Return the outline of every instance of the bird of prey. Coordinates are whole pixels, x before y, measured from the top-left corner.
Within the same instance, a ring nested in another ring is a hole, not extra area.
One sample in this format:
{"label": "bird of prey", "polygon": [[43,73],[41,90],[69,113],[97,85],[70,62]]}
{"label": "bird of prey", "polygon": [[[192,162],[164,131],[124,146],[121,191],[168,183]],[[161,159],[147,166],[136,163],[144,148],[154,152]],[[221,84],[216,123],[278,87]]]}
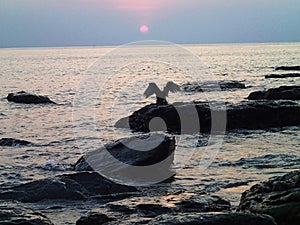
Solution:
{"label": "bird of prey", "polygon": [[180,91],[182,91],[181,90],[180,86],[171,81],[169,81],[164,88],[163,91],[160,90],[158,86],[154,83],[149,83],[149,85],[145,92],[144,91],[144,96],[147,98],[152,95],[155,94],[157,99],[156,103],[159,104],[168,104],[167,100],[166,102],[166,97],[168,97],[169,92],[173,92],[174,93]]}

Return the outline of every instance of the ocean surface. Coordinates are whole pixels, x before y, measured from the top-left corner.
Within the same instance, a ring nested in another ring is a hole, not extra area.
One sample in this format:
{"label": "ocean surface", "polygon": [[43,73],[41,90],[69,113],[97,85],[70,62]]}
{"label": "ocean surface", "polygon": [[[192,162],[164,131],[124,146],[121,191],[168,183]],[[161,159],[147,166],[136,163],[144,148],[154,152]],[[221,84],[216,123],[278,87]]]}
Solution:
{"label": "ocean surface", "polygon": [[[154,101],[156,97],[144,98],[143,93],[149,82],[156,82],[161,89],[169,79],[181,85],[187,82],[224,81],[233,80],[243,82],[247,88],[227,91],[216,90],[208,93],[171,93],[168,99],[169,103],[180,101],[214,101],[236,103],[245,101],[250,92],[285,85],[300,85],[300,78],[274,79],[264,79],[265,75],[276,73],[287,73],[283,71],[274,71],[275,66],[300,65],[300,43],[276,43],[266,44],[189,45],[164,47],[157,45],[147,46],[141,45],[125,47],[118,49],[110,47],[38,48],[14,49],[0,49],[0,138],[15,138],[34,142],[33,146],[0,147],[0,189],[14,186],[34,180],[70,172],[72,166],[84,152],[96,149],[113,140],[134,135],[128,129],[114,129],[114,124],[117,120]],[[186,135],[176,136],[177,143],[174,167],[177,171],[174,182],[168,184],[158,184],[147,187],[138,187],[147,195],[163,193],[166,189],[174,191],[186,190],[190,192],[202,190],[228,199],[234,207],[238,205],[241,193],[254,184],[269,178],[300,168],[300,127],[285,127],[263,130],[236,130],[228,132],[223,136],[217,138],[220,145],[216,144],[215,154],[210,165],[204,169],[199,167],[206,148],[214,145],[207,135]],[[69,202],[48,201],[40,203],[27,204],[26,207],[42,212],[55,224],[72,224],[88,211],[99,206],[99,202]],[[6,100],[7,93],[22,91],[49,96],[58,105],[27,105],[11,103]]]}

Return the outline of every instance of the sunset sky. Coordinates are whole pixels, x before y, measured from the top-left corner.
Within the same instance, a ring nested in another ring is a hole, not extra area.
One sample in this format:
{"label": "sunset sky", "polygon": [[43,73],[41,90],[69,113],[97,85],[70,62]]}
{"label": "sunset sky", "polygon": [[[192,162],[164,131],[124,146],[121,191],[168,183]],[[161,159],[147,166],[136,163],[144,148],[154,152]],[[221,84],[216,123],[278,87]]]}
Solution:
{"label": "sunset sky", "polygon": [[300,41],[300,0],[295,0],[0,0],[0,47],[54,46],[118,45],[140,40],[160,40],[178,43],[190,43],[195,44],[212,43],[269,42],[283,42]]}

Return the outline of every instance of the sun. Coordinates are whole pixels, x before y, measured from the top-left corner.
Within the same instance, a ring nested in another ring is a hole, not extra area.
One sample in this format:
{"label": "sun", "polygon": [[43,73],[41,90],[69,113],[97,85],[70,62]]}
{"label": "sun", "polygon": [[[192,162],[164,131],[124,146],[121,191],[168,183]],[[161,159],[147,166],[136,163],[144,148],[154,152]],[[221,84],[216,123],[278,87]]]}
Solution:
{"label": "sun", "polygon": [[149,29],[150,28],[146,25],[142,25],[140,28],[140,32],[143,33],[148,33]]}

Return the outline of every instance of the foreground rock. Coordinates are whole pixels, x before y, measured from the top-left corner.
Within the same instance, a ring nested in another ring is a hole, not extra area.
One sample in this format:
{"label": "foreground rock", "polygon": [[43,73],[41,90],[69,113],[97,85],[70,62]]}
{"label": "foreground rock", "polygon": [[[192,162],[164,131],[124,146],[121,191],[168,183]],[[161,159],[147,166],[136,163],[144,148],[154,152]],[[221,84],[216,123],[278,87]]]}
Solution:
{"label": "foreground rock", "polygon": [[165,213],[196,212],[226,212],[230,211],[231,206],[230,202],[226,200],[214,195],[212,196],[205,193],[198,194],[193,193],[184,192],[180,194],[175,194],[165,195],[162,197],[136,197],[107,204],[105,208],[110,209],[113,213],[130,214],[136,213],[140,216],[152,218]]}
{"label": "foreground rock", "polygon": [[16,205],[8,206],[7,203],[3,203],[1,204],[0,205],[0,224],[3,225],[53,225],[53,223],[45,216],[39,213],[31,211],[32,210],[25,209],[21,207]]}
{"label": "foreground rock", "polygon": [[174,213],[185,213],[214,212],[229,212],[231,206],[229,202],[217,196],[211,196],[204,193],[198,194],[185,192],[178,194],[179,193],[162,196],[140,197],[136,197],[106,204],[102,209],[94,210],[87,215],[80,218],[76,224],[79,225],[96,224],[102,222],[110,222],[107,224],[131,224],[131,221],[135,221],[138,223],[149,222],[156,217],[164,214],[171,215]]}
{"label": "foreground rock", "polygon": [[[210,107],[210,105],[206,103],[175,103],[172,105],[164,105],[150,104],[135,112],[127,118],[123,118],[115,124],[116,127],[123,128],[128,128],[128,127],[134,131],[149,132],[151,130],[166,130],[171,133],[190,133],[207,132],[211,132],[212,122],[214,123],[214,132],[223,132],[225,128],[226,130],[239,129],[263,129],[272,127],[293,126],[300,125],[300,104],[290,101],[256,101],[254,102],[243,102],[235,105],[227,104],[226,108],[217,106]],[[157,120],[158,117],[166,126],[155,125],[152,120]],[[200,129],[199,126],[199,122],[200,120]]]}
{"label": "foreground rock", "polygon": [[148,223],[150,225],[184,225],[188,224],[207,225],[252,225],[256,224],[263,225],[276,225],[273,218],[267,215],[259,215],[239,213],[213,213],[215,214],[202,213],[190,214],[184,213],[182,214],[173,214],[169,215],[169,214],[160,216],[155,218]]}
{"label": "foreground rock", "polygon": [[78,160],[74,169],[77,171],[101,171],[101,174],[104,174],[110,177],[113,177],[126,183],[138,182],[140,181],[154,183],[167,179],[173,175],[172,166],[174,158],[175,144],[175,137],[166,136],[161,134],[151,134],[149,135],[145,135],[121,139],[106,145],[106,146],[95,151],[89,152]]}
{"label": "foreground rock", "polygon": [[69,200],[82,200],[90,198],[100,198],[104,195],[113,195],[110,197],[116,199],[129,196],[137,192],[136,188],[114,183],[111,181],[94,172],[82,172],[84,173],[79,173],[62,175],[47,179],[39,180],[4,190],[0,194],[0,199],[7,200],[17,200],[23,202],[36,202],[44,200],[54,199]]}
{"label": "foreground rock", "polygon": [[300,66],[278,66],[280,67],[275,67],[275,70],[282,70],[289,71],[293,70],[296,71],[300,70]]}
{"label": "foreground rock", "polygon": [[21,140],[10,138],[3,138],[1,139],[0,140],[0,146],[24,146],[33,145],[33,143],[23,140]]}
{"label": "foreground rock", "polygon": [[7,97],[7,100],[11,102],[29,104],[48,104],[46,103],[57,104],[48,98],[50,97],[38,95],[28,93],[24,91],[19,91],[21,92],[13,93],[9,93]]}
{"label": "foreground rock", "polygon": [[201,92],[218,91],[222,90],[223,91],[239,89],[244,89],[246,88],[245,84],[242,83],[238,81],[221,81],[217,82],[218,81],[214,82],[196,83],[187,83],[182,85],[183,90],[187,92]]}
{"label": "foreground rock", "polygon": [[266,75],[265,78],[267,79],[272,78],[276,78],[280,79],[292,77],[294,78],[295,77],[300,77],[300,73],[290,73],[288,74],[274,74]]}
{"label": "foreground rock", "polygon": [[242,194],[241,201],[239,206],[239,210],[249,212],[262,214],[266,214],[270,215],[275,218],[276,222],[280,225],[298,225],[300,220],[300,171],[296,171],[287,174],[283,176],[274,177],[264,182],[258,184],[252,187],[247,191]]}
{"label": "foreground rock", "polygon": [[260,91],[252,92],[248,97],[249,100],[300,100],[300,86],[282,86],[278,88],[273,88],[266,91]]}
{"label": "foreground rock", "polygon": [[267,215],[260,215],[241,213],[173,213],[169,214],[167,213],[163,213],[159,216],[152,219],[148,217],[137,217],[130,220],[129,218],[118,219],[112,216],[110,217],[104,214],[100,213],[91,213],[88,217],[83,217],[77,221],[76,225],[87,225],[104,224],[104,223],[109,225],[122,224],[126,225],[127,224],[144,224],[159,225],[163,224],[168,225],[185,225],[189,224],[206,225],[252,225],[256,224],[263,225],[277,225],[272,217]]}

